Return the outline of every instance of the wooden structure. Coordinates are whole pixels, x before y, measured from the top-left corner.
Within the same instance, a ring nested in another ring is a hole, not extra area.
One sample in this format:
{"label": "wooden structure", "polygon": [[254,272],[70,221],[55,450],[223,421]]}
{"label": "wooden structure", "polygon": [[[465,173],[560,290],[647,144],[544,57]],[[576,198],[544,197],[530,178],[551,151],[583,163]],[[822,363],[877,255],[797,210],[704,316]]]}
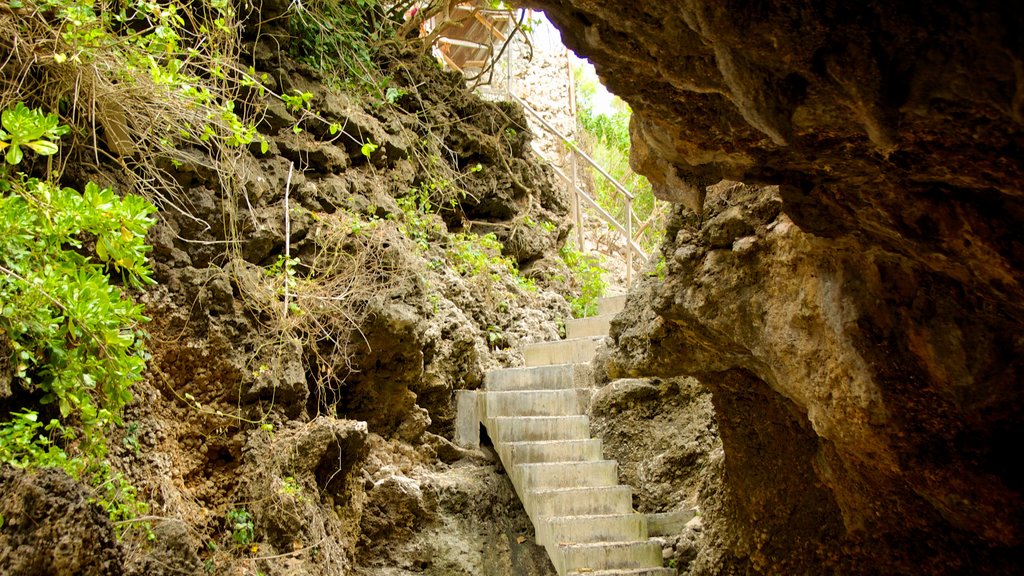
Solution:
{"label": "wooden structure", "polygon": [[488,9],[486,0],[458,3],[446,17],[436,16],[427,25],[427,29],[440,29],[434,44],[436,50],[447,66],[465,73],[471,71],[482,71],[492,64],[514,29],[514,13],[508,10],[500,10]]}

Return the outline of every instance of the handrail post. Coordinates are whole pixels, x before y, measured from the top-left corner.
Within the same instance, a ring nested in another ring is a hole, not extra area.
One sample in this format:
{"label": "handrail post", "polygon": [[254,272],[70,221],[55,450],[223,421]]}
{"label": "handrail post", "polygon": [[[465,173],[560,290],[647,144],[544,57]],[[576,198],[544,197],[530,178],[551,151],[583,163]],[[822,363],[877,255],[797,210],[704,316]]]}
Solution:
{"label": "handrail post", "polygon": [[[581,254],[585,252],[582,224],[582,209],[579,195],[576,191],[578,187],[578,168],[575,145],[571,142],[567,142],[569,149],[569,159],[571,166],[571,175],[570,192],[573,196],[577,238],[577,248]],[[565,52],[568,87],[569,109],[573,124],[571,135],[575,137],[577,130],[577,124],[574,79],[571,56],[567,47]]]}
{"label": "handrail post", "polygon": [[627,268],[627,290],[632,287],[633,264],[632,229],[632,198],[626,197],[626,232],[627,240],[626,244]]}
{"label": "handrail post", "polygon": [[579,193],[575,191],[578,189],[578,167],[574,150],[570,149],[570,158],[572,178],[570,190],[574,200],[574,208],[576,225],[577,239],[577,248],[581,253],[585,253],[582,224],[582,210]]}

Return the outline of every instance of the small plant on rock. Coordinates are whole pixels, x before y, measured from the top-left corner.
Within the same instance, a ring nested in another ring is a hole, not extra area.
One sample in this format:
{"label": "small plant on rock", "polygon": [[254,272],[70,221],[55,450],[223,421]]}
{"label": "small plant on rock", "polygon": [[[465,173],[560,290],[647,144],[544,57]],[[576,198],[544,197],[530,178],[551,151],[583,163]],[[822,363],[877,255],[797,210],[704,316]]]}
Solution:
{"label": "small plant on rock", "polygon": [[598,258],[592,255],[586,255],[577,250],[573,244],[567,243],[560,249],[560,256],[572,272],[579,285],[579,295],[572,298],[570,304],[574,317],[581,318],[595,315],[597,311],[597,299],[603,296],[608,284],[604,279],[604,271]]}
{"label": "small plant on rock", "polygon": [[228,512],[226,516],[226,520],[232,535],[232,541],[239,546],[247,546],[253,542],[255,526],[252,516],[245,508],[236,508]]}

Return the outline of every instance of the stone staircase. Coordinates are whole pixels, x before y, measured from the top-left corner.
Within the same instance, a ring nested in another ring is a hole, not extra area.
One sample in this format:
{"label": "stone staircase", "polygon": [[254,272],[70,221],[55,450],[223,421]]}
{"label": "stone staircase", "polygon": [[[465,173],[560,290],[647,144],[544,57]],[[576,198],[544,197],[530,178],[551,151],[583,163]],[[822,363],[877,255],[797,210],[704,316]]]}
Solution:
{"label": "stone staircase", "polygon": [[611,318],[622,308],[625,296],[600,300],[598,317],[567,321],[567,340],[527,345],[523,350],[527,367],[488,372],[483,390],[459,392],[456,440],[466,446],[479,446],[479,427],[482,422],[535,528],[537,543],[545,547],[558,574],[600,576],[675,576],[676,570],[662,567],[662,550],[660,544],[648,540],[647,518],[632,510],[632,488],[618,483],[616,461],[602,459],[601,441],[590,437],[588,410],[593,385],[589,364],[600,341],[606,336]]}

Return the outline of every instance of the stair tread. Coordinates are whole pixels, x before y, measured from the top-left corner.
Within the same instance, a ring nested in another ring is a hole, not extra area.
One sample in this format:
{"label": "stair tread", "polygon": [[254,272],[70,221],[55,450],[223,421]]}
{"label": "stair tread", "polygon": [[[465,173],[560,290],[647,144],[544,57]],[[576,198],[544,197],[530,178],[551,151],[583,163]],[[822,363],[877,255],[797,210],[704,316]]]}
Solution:
{"label": "stair tread", "polygon": [[614,568],[610,570],[574,570],[565,576],[675,576],[677,573],[675,568],[659,568],[653,566],[649,568]]}
{"label": "stair tread", "polygon": [[561,488],[540,489],[528,491],[528,494],[563,494],[561,493],[569,494],[573,492],[584,492],[597,490],[600,491],[627,491],[632,493],[632,487],[628,485],[620,484],[615,486],[595,487],[583,487]]}
{"label": "stair tread", "polygon": [[593,336],[586,336],[574,338],[524,344],[524,348],[528,348],[533,347],[537,348],[546,347],[556,347],[568,344],[574,344],[582,342],[588,342],[595,341],[599,342],[605,338],[605,335],[597,335]]}
{"label": "stair tread", "polygon": [[631,548],[636,548],[657,547],[660,551],[661,545],[649,540],[633,541],[590,542],[573,542],[559,543],[558,547],[569,549],[590,549]]}
{"label": "stair tread", "polygon": [[619,570],[635,568],[658,568],[663,566],[662,547],[658,544],[648,540],[592,542],[561,542],[549,549],[557,558],[555,565],[560,574],[587,569],[596,570]]}
{"label": "stair tread", "polygon": [[643,519],[644,515],[634,512],[610,514],[566,515],[568,516],[555,516],[541,517],[539,521],[564,523],[571,522],[584,522],[590,520],[600,520],[620,518],[631,519]]}
{"label": "stair tread", "polygon": [[536,421],[562,419],[574,419],[587,418],[586,415],[579,414],[575,415],[561,415],[539,416],[497,416],[490,419],[493,420],[498,420],[502,421],[513,420]]}
{"label": "stair tread", "polygon": [[607,466],[613,464],[617,466],[617,460],[600,459],[602,460],[586,461],[582,462],[578,461],[563,461],[549,462],[529,463],[517,464],[516,467],[550,468],[555,469],[561,467],[588,466]]}
{"label": "stair tread", "polygon": [[501,445],[515,447],[529,445],[536,445],[540,446],[547,445],[555,445],[571,443],[577,443],[586,444],[599,443],[602,441],[598,438],[586,438],[584,439],[547,440],[523,441],[500,442]]}
{"label": "stair tread", "polygon": [[526,397],[533,396],[572,396],[578,393],[574,388],[526,388],[517,390],[483,390],[483,394],[497,398],[513,398],[517,396],[522,396]]}

